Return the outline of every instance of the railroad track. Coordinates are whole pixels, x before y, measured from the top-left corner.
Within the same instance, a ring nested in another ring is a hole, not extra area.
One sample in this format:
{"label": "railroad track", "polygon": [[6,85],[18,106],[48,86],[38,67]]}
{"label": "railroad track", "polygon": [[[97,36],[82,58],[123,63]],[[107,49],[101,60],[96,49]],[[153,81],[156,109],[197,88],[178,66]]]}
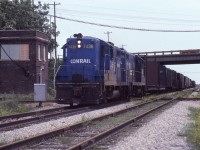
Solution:
{"label": "railroad track", "polygon": [[47,121],[47,120],[52,118],[65,116],[65,117],[89,111],[89,107],[78,108],[74,109],[69,109],[71,108],[67,106],[63,106],[65,107],[62,107],[51,109],[44,110],[33,112],[19,114],[8,116],[6,116],[0,117],[0,131],[6,131],[14,129],[19,128],[30,125],[30,124],[42,122]]}
{"label": "railroad track", "polygon": [[121,104],[123,102],[112,102],[114,103],[103,104],[96,106],[75,106],[72,108],[69,106],[65,106],[57,108],[43,110],[39,111],[24,113],[0,117],[0,131],[6,131],[24,127],[30,125],[30,124],[39,123],[47,121],[51,119],[57,119],[63,117],[67,117],[78,114],[91,111],[95,109],[99,109],[104,108],[115,105]]}
{"label": "railroad track", "polygon": [[[0,149],[6,149],[19,148],[20,150],[20,146],[23,150],[24,146],[31,149],[40,149],[44,148],[48,149],[63,149],[61,148],[73,150],[74,149],[83,149],[108,136],[114,132],[115,132],[132,123],[142,118],[152,112],[160,108],[165,106],[170,103],[174,101],[174,99],[172,100],[152,101],[147,103],[143,103],[121,111],[108,114],[104,116],[98,117],[100,118],[95,118],[89,121],[78,123],[69,127],[64,127],[50,132],[29,138],[5,145],[1,146]],[[68,139],[66,143],[61,143],[62,139]],[[101,123],[100,127],[100,129],[95,126]],[[128,117],[124,119],[120,119],[120,117],[124,118],[122,117],[126,116]],[[39,144],[34,144],[39,142],[44,141],[45,140],[46,141]],[[29,145],[38,145],[34,147]],[[88,132],[92,130],[90,129],[94,129],[92,132]],[[112,121],[109,121],[110,117]],[[121,121],[117,121],[115,120],[123,120]],[[72,142],[76,140],[76,143]],[[96,131],[95,129],[96,127],[97,129]]]}
{"label": "railroad track", "polygon": [[25,113],[21,113],[7,116],[0,116],[0,121],[8,119],[18,119],[23,117],[27,117],[36,115],[43,114],[51,112],[59,111],[63,109],[63,110],[71,108],[68,106],[64,106],[62,107],[55,108],[43,110],[30,112]]}

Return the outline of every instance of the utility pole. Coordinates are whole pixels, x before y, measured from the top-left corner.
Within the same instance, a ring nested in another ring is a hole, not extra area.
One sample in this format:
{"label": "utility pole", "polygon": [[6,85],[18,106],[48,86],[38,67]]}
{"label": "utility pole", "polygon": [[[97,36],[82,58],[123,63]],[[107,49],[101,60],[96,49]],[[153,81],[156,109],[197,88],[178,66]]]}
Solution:
{"label": "utility pole", "polygon": [[108,38],[108,43],[109,41],[109,34],[113,32],[106,31],[108,32],[104,32],[104,34],[107,34]]}
{"label": "utility pole", "polygon": [[56,20],[56,5],[59,5],[61,4],[59,3],[56,4],[54,0],[54,3],[52,4],[47,4],[49,5],[53,5],[54,7],[54,17],[55,31],[54,35],[55,41],[55,65],[57,69],[57,47],[56,42],[57,44],[56,37],[56,27],[57,29]]}
{"label": "utility pole", "polygon": [[[52,24],[51,20],[52,16],[50,16],[50,32],[52,28]],[[51,61],[52,57],[53,50],[54,49],[50,50],[50,59]]]}
{"label": "utility pole", "polygon": [[122,49],[124,49],[124,46],[127,46],[122,44]]}
{"label": "utility pole", "polygon": [[55,34],[54,32],[55,44],[55,56],[54,69],[54,90],[55,88],[55,80],[57,65],[57,47],[56,42],[57,44],[56,39],[56,27],[57,29],[56,20],[56,5],[59,5],[61,4],[59,3],[56,4],[54,0],[54,3],[52,4],[47,4],[49,5],[53,5],[54,7],[54,18],[55,32],[54,30]]}

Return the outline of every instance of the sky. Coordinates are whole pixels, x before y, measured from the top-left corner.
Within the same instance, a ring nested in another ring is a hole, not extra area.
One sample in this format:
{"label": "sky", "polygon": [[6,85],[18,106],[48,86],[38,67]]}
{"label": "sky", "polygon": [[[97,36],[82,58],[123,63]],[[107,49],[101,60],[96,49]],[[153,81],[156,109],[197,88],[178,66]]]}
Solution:
{"label": "sky", "polygon": [[[61,4],[56,6],[56,15],[62,17],[101,24],[132,28],[154,29],[161,30],[200,30],[200,0],[169,0],[165,1],[157,0],[89,0],[58,0],[55,2]],[[61,47],[65,44],[67,38],[76,33],[81,33],[85,36],[92,36],[107,41],[109,37],[104,33],[108,31],[111,32],[109,36],[111,42],[113,42],[116,46],[120,47],[124,46],[127,51],[132,53],[139,52],[162,51],[196,49],[200,49],[200,32],[188,33],[183,33],[177,32],[173,33],[147,32],[141,31],[120,29],[97,26],[79,23],[60,19],[56,19],[57,23],[57,30],[60,31],[60,35],[56,38],[59,45],[57,54],[62,55],[62,51]],[[183,74],[200,84],[200,64],[194,64],[190,65],[168,65],[167,67]],[[53,0],[39,0],[43,3],[53,3]],[[53,15],[53,7],[51,4],[49,13]]]}

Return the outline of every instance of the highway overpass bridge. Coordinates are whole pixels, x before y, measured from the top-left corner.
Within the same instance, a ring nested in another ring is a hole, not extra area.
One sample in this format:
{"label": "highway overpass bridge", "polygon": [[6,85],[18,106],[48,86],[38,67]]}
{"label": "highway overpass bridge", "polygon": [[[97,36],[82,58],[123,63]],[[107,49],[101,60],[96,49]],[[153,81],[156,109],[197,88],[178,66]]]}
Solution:
{"label": "highway overpass bridge", "polygon": [[133,53],[133,54],[141,56],[145,61],[146,66],[145,68],[146,82],[147,88],[152,86],[159,87],[159,85],[158,85],[154,85],[158,83],[159,84],[159,81],[155,81],[155,80],[159,80],[160,69],[160,65],[168,65],[187,64],[200,64],[200,49],[192,49],[188,50],[184,50],[166,51],[161,51],[147,52]]}
{"label": "highway overpass bridge", "polygon": [[164,51],[146,52],[134,53],[132,54],[139,55],[145,59],[147,63],[148,62],[156,62],[163,65],[182,64],[195,64],[200,63],[200,49],[193,49],[189,50],[184,50],[168,51]]}

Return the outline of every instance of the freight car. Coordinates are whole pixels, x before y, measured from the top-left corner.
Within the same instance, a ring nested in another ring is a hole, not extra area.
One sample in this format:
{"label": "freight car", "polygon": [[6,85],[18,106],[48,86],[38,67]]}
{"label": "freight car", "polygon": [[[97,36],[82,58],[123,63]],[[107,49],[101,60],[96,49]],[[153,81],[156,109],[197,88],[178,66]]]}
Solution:
{"label": "freight car", "polygon": [[196,86],[196,82],[192,80],[191,83],[191,87],[195,87]]}
{"label": "freight car", "polygon": [[76,103],[77,104],[95,104],[104,103],[111,99],[129,98],[131,96],[137,96],[145,94],[145,82],[144,67],[144,63],[143,59],[138,56],[132,55],[122,48],[118,48],[112,43],[101,40],[97,38],[84,36],[80,34],[75,34],[73,38],[68,38],[66,43],[63,47],[63,64],[59,66],[58,70],[56,74],[56,79],[55,83],[56,87],[56,98],[59,103],[64,103],[72,105]]}
{"label": "freight car", "polygon": [[185,88],[184,83],[184,75],[180,73],[177,73],[178,87],[179,90],[181,90]]}
{"label": "freight car", "polygon": [[168,68],[164,67],[166,66],[161,65],[159,66],[160,72],[159,70],[158,80],[154,80],[154,81],[158,81],[157,85],[159,86],[153,91],[150,92],[164,91],[168,91],[172,90],[172,79],[173,81],[172,76],[172,70]]}
{"label": "freight car", "polygon": [[146,90],[147,92],[152,93],[165,92],[172,91],[181,90],[186,88],[195,87],[195,82],[180,73],[177,73],[177,72],[166,67],[164,65],[160,65],[155,63],[151,64],[151,61],[148,65],[148,61],[147,63],[147,67],[152,67],[148,69],[147,70],[147,74],[146,81],[147,79]]}

